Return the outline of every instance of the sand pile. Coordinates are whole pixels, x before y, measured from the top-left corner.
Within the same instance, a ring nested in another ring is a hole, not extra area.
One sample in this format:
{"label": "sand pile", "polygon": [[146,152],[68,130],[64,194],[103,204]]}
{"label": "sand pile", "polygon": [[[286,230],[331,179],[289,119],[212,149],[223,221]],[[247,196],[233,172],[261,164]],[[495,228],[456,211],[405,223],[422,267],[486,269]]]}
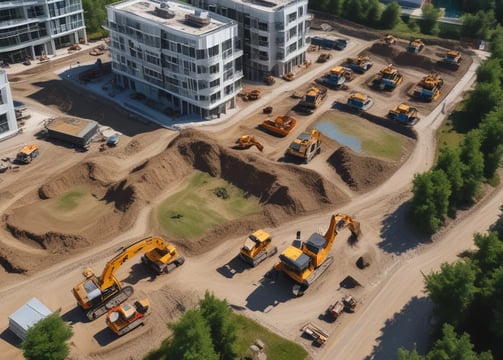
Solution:
{"label": "sand pile", "polygon": [[362,53],[371,57],[374,55],[384,58],[389,63],[394,65],[416,67],[430,71],[435,68],[435,62],[431,58],[431,51],[424,49],[420,54],[415,54],[407,52],[404,47],[394,46],[390,46],[384,43],[374,43],[370,48]]}

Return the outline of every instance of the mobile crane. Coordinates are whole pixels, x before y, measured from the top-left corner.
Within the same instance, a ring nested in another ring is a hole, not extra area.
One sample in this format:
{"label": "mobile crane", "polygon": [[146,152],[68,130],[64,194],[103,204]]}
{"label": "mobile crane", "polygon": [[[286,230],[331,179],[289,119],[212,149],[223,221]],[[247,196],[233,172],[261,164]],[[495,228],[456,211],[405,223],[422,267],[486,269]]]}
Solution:
{"label": "mobile crane", "polygon": [[300,248],[293,246],[288,247],[279,257],[281,262],[276,264],[274,268],[279,271],[283,272],[296,282],[298,285],[294,287],[293,291],[295,295],[299,296],[330,266],[333,261],[333,257],[328,255],[334,242],[336,236],[340,230],[348,227],[354,237],[357,238],[360,234],[360,225],[358,221],[352,219],[349,215],[341,214],[332,215],[329,227],[324,236],[318,233],[313,233],[307,241],[303,242]]}
{"label": "mobile crane", "polygon": [[[101,276],[98,278],[91,269],[85,269],[83,275],[85,279],[72,289],[73,294],[76,299],[79,306],[85,311],[89,320],[93,320],[103,315],[113,308],[127,300],[134,292],[133,286],[122,286],[121,282],[115,277],[115,272],[128,260],[138,254],[145,254],[142,259],[143,262],[157,269],[166,268],[174,264],[176,266],[183,264],[184,260],[183,256],[179,255],[173,245],[158,237],[149,237],[138,241],[122,249],[120,253],[118,254],[106,264]],[[153,263],[160,260],[163,264]]]}

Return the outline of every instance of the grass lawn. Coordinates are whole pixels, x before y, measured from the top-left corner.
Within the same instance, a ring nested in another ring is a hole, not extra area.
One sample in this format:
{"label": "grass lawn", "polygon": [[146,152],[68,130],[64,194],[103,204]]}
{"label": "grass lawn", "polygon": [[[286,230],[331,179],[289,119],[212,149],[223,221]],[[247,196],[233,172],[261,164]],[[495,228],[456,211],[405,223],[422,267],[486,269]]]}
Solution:
{"label": "grass lawn", "polygon": [[89,194],[89,192],[83,189],[76,189],[63,194],[57,198],[54,205],[56,209],[61,210],[65,210],[67,211],[75,209],[79,204],[83,197]]}
{"label": "grass lawn", "polygon": [[362,152],[369,156],[383,158],[395,161],[399,160],[402,155],[402,148],[404,140],[403,136],[393,133],[393,132],[359,117],[346,113],[333,111],[328,111],[319,120],[324,122],[328,121],[334,123],[337,127],[338,131],[345,135],[359,139],[361,146]]}
{"label": "grass lawn", "polygon": [[248,195],[243,191],[220,178],[215,178],[203,172],[197,172],[189,179],[185,188],[163,201],[157,211],[156,217],[163,230],[172,235],[179,238],[192,239],[202,236],[208,229],[231,220],[257,213],[261,210],[258,198]]}
{"label": "grass lawn", "polygon": [[301,346],[283,338],[271,332],[252,320],[240,315],[234,314],[234,323],[237,329],[237,347],[238,359],[247,356],[251,358],[251,353],[249,350],[250,345],[252,345],[255,339],[259,339],[265,344],[265,348],[268,359],[279,360],[302,360],[306,359],[308,354],[306,350]]}

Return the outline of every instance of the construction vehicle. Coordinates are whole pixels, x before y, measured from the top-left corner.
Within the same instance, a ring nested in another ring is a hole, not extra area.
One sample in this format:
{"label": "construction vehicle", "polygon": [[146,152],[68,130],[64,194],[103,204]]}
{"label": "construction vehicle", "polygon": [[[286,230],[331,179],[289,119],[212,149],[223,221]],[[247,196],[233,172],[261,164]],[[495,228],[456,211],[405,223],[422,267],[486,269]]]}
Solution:
{"label": "construction vehicle", "polygon": [[368,95],[357,92],[352,92],[349,97],[347,101],[347,105],[351,108],[355,110],[361,111],[365,111],[369,109],[373,104],[374,103],[373,99],[369,96]]}
{"label": "construction vehicle", "polygon": [[282,78],[287,81],[291,81],[294,80],[295,76],[296,75],[292,72],[289,72],[284,74],[283,73]]}
{"label": "construction vehicle", "polygon": [[273,76],[266,76],[263,81],[266,85],[271,86],[275,84],[275,80]]}
{"label": "construction vehicle", "polygon": [[325,98],[327,94],[327,89],[323,87],[311,86],[307,91],[298,104],[295,110],[298,112],[311,114],[321,103]]}
{"label": "construction vehicle", "polygon": [[23,163],[26,164],[31,163],[31,161],[39,155],[39,149],[37,145],[33,144],[30,144],[25,146],[17,153],[15,161],[19,163]]}
{"label": "construction vehicle", "polygon": [[302,159],[306,164],[316,155],[320,153],[321,149],[321,133],[316,129],[314,129],[310,132],[302,132],[290,145],[285,154]]}
{"label": "construction vehicle", "polygon": [[106,316],[106,325],[119,336],[121,336],[138,327],[144,324],[145,318],[150,306],[148,299],[134,301],[134,305],[127,303],[123,303],[111,309]]}
{"label": "construction vehicle", "polygon": [[132,286],[127,286],[123,287],[121,283],[115,276],[115,272],[128,260],[140,253],[147,253],[142,259],[142,261],[155,269],[159,273],[180,265],[184,263],[184,258],[177,253],[175,248],[164,240],[157,237],[149,237],[136,242],[125,248],[105,265],[104,269],[99,279],[91,269],[85,269],[83,275],[85,279],[74,287],[72,291],[76,299],[79,306],[86,311],[86,315],[89,320],[93,320],[103,315],[112,308],[124,302],[133,294],[134,290]]}
{"label": "construction vehicle", "polygon": [[344,312],[352,313],[354,312],[357,305],[357,303],[353,296],[349,295],[344,295],[341,299],[337,301],[333,304],[328,307],[326,313],[331,316],[334,318],[332,319],[336,319]]}
{"label": "construction vehicle", "polygon": [[353,78],[353,71],[349,68],[341,66],[337,66],[332,68],[330,72],[326,74],[322,77],[320,82],[325,85],[333,89],[340,89],[347,88],[343,85],[347,82],[351,81]]}
{"label": "construction vehicle", "polygon": [[463,60],[463,58],[460,53],[459,51],[451,50],[449,50],[441,61],[439,61],[439,64],[453,70],[457,70]]}
{"label": "construction vehicle", "polygon": [[385,68],[381,69],[377,75],[376,75],[372,81],[372,86],[380,90],[392,91],[403,82],[403,76],[398,70],[394,68],[392,64],[388,64]]}
{"label": "construction vehicle", "polygon": [[342,50],[347,46],[348,40],[344,39],[336,39],[334,40],[315,36],[311,38],[311,44],[322,48],[331,49]]}
{"label": "construction vehicle", "polygon": [[355,311],[357,304],[357,302],[355,298],[351,295],[345,295],[342,299],[342,301],[344,305],[344,311],[349,313],[353,313]]}
{"label": "construction vehicle", "polygon": [[388,45],[392,45],[396,43],[396,39],[393,35],[389,34],[387,34],[384,39],[384,42]]}
{"label": "construction vehicle", "polygon": [[277,247],[272,245],[272,238],[268,233],[261,229],[260,229],[251,234],[247,237],[243,246],[240,251],[239,256],[243,261],[249,264],[254,267],[273,255],[277,253]]}
{"label": "construction vehicle", "polygon": [[417,117],[418,112],[416,108],[403,103],[393,109],[389,111],[388,116],[389,119],[399,122],[406,125],[414,125],[418,120],[418,115]]}
{"label": "construction vehicle", "polygon": [[244,135],[242,136],[236,140],[237,147],[241,149],[248,149],[253,146],[255,146],[259,151],[263,151],[263,145],[259,142],[257,141],[253,135]]}
{"label": "construction vehicle", "polygon": [[322,345],[328,340],[329,334],[327,331],[314,324],[310,322],[308,324],[304,325],[301,329],[302,332],[313,339],[317,344],[321,346]]}
{"label": "construction vehicle", "polygon": [[362,74],[369,70],[373,65],[373,62],[371,62],[369,57],[367,56],[357,56],[359,57],[351,58],[347,58],[343,66],[349,68],[355,72],[355,73]]}
{"label": "construction vehicle", "polygon": [[274,266],[274,269],[284,273],[297,283],[292,290],[295,296],[301,296],[310,285],[323,274],[333,262],[333,256],[328,256],[338,232],[344,228],[348,227],[352,234],[352,236],[357,238],[360,234],[360,226],[359,222],[344,214],[332,215],[329,227],[323,236],[318,233],[314,233],[309,237],[307,241],[302,242],[300,248],[292,245],[280,254],[280,262]]}
{"label": "construction vehicle", "polygon": [[410,41],[407,47],[407,52],[416,54],[423,50],[425,45],[424,44],[421,39],[414,39]]}
{"label": "construction vehicle", "polygon": [[260,127],[265,130],[276,135],[285,136],[289,134],[291,130],[295,129],[296,123],[296,119],[287,115],[278,116],[274,119],[267,119],[263,121]]}
{"label": "construction vehicle", "polygon": [[324,63],[330,59],[331,58],[331,54],[327,53],[323,53],[319,55],[316,62],[319,63]]}
{"label": "construction vehicle", "polygon": [[440,90],[443,85],[443,80],[437,72],[432,72],[424,77],[416,86],[413,91],[413,97],[425,101],[430,102],[439,98],[441,94]]}

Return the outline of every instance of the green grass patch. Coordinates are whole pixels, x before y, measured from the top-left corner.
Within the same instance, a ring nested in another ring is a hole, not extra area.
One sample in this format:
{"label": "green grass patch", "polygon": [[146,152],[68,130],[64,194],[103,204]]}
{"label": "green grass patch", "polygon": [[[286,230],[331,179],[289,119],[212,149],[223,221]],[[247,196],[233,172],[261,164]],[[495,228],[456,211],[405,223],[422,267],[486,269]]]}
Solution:
{"label": "green grass patch", "polygon": [[360,141],[362,152],[369,156],[383,158],[395,161],[399,160],[402,155],[402,147],[405,140],[402,136],[358,117],[349,114],[338,112],[328,112],[323,115],[322,121],[329,121],[333,123],[337,126],[337,130],[344,135],[356,138]]}
{"label": "green grass patch", "polygon": [[301,346],[283,338],[271,332],[257,323],[241,315],[234,314],[233,318],[233,322],[236,326],[238,339],[237,342],[237,348],[238,358],[247,357],[252,358],[249,348],[257,338],[265,343],[265,349],[268,359],[281,360],[303,360],[307,358],[308,354],[306,350]]}
{"label": "green grass patch", "polygon": [[458,103],[452,112],[437,131],[437,150],[447,146],[453,148],[459,147],[466,134],[473,129],[472,123],[464,110],[464,102]]}
{"label": "green grass patch", "polygon": [[204,172],[196,172],[189,180],[185,188],[163,201],[157,212],[157,219],[164,231],[178,238],[191,239],[198,238],[215,226],[238,218],[258,213],[261,209],[258,198],[250,196],[240,189],[219,178],[215,178]]}
{"label": "green grass patch", "polygon": [[79,204],[80,200],[89,192],[83,189],[77,189],[69,192],[65,193],[56,199],[55,207],[60,210],[65,210],[67,211],[75,209]]}

